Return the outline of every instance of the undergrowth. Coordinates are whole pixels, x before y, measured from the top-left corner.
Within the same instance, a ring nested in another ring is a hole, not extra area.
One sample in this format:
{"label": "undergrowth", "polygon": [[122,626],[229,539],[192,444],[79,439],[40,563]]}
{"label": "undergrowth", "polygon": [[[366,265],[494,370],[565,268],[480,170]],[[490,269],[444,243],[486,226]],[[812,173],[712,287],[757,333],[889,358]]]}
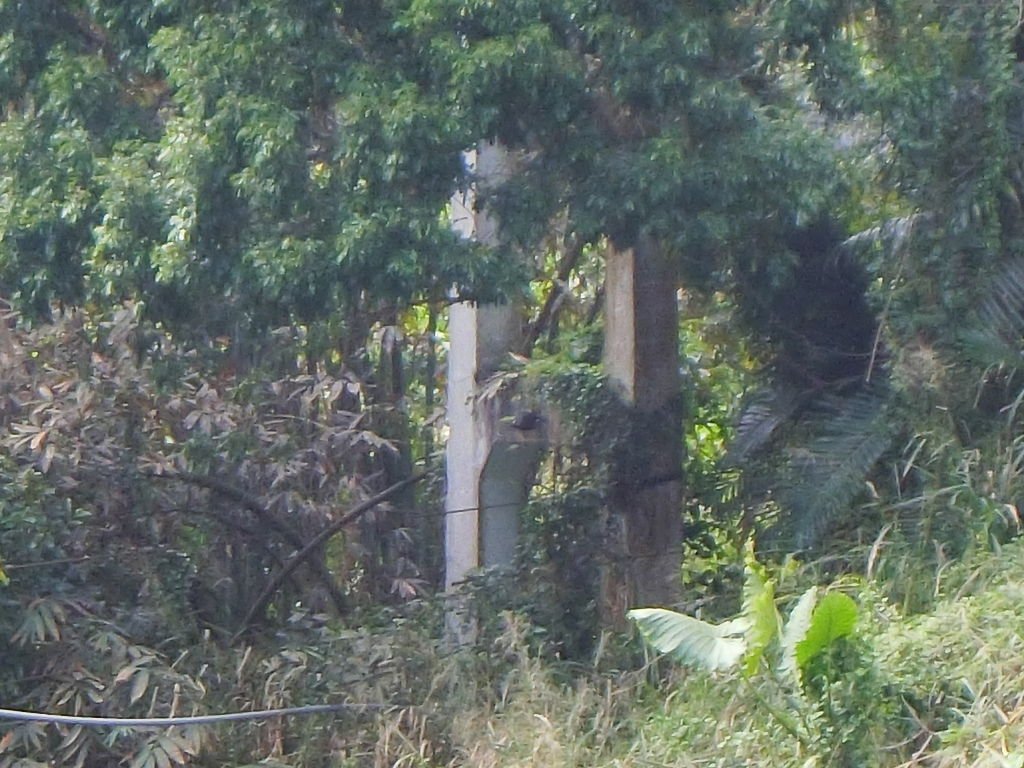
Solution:
{"label": "undergrowth", "polygon": [[[832,665],[827,681],[803,697],[787,690],[778,676],[763,670],[748,680],[741,675],[687,670],[659,657],[625,671],[609,669],[606,643],[600,643],[595,660],[582,671],[538,654],[530,626],[516,614],[505,614],[503,631],[474,652],[459,653],[437,668],[428,710],[443,728],[432,736],[407,713],[381,716],[380,745],[374,765],[583,766],[590,768],[637,768],[653,766],[861,766],[980,768],[1022,765],[1024,736],[1024,584],[1018,576],[1024,563],[1024,546],[1013,543],[946,569],[933,610],[906,618],[882,597],[886,586],[861,582],[856,590],[861,616],[856,636],[821,663]],[[797,740],[772,712],[782,707],[813,737]]]}
{"label": "undergrowth", "polygon": [[[474,647],[453,650],[437,640],[440,604],[381,615],[361,629],[343,629],[310,616],[296,616],[274,651],[256,644],[230,648],[207,642],[175,660],[154,652],[149,686],[169,685],[191,712],[340,701],[386,703],[382,711],[356,710],[333,717],[272,721],[174,736],[169,751],[191,749],[179,764],[210,766],[342,767],[569,766],[600,768],[764,765],[799,768],[858,765],[975,768],[1021,765],[1024,730],[1024,581],[1024,546],[1017,542],[945,569],[933,610],[906,617],[882,597],[885,586],[849,579],[841,587],[856,598],[860,616],[856,634],[822,659],[829,672],[797,691],[769,664],[753,674],[693,671],[653,655],[633,664],[640,639],[604,634],[590,660],[569,663],[545,651],[545,638],[520,614],[507,612],[489,621]],[[32,766],[32,745],[42,728],[21,726],[7,729],[3,742],[10,766]],[[795,738],[777,712],[787,712],[807,738]],[[51,642],[44,627],[34,642],[40,653]],[[782,599],[783,613],[791,611],[792,599]]]}

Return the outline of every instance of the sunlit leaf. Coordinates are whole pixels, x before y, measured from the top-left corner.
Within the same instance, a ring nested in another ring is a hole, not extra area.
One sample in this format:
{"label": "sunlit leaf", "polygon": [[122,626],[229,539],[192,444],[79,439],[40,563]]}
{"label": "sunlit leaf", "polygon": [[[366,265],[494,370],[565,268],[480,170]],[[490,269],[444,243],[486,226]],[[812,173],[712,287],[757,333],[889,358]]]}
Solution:
{"label": "sunlit leaf", "polygon": [[135,755],[130,765],[130,768],[156,768],[156,765],[152,747],[148,744],[142,746]]}
{"label": "sunlit leaf", "polygon": [[119,670],[113,681],[115,685],[127,682],[136,673],[137,668],[133,663]]}
{"label": "sunlit leaf", "polygon": [[792,674],[799,676],[799,667],[797,663],[797,645],[803,641],[811,624],[811,618],[817,599],[818,587],[811,587],[802,594],[793,608],[785,625],[782,636],[782,660],[780,669],[783,673]]}
{"label": "sunlit leaf", "polygon": [[807,663],[837,640],[852,633],[856,623],[858,612],[856,604],[852,598],[842,592],[830,592],[819,601],[812,614],[811,620],[803,639],[796,646],[796,663],[801,668],[806,667]]}
{"label": "sunlit leaf", "polygon": [[84,728],[81,726],[75,726],[67,730],[58,748],[63,751],[67,751],[77,743],[82,737],[84,733]]}
{"label": "sunlit leaf", "polygon": [[743,615],[750,624],[746,632],[747,647],[743,661],[743,672],[749,676],[756,672],[766,648],[779,634],[779,618],[775,603],[774,582],[766,576],[764,568],[754,559],[752,544],[748,549],[745,573],[746,577],[743,590]]}
{"label": "sunlit leaf", "polygon": [[171,736],[162,736],[159,741],[159,745],[167,755],[170,760],[177,764],[183,764],[187,762],[187,758],[185,752],[182,748],[177,739]]}
{"label": "sunlit leaf", "polygon": [[155,762],[156,768],[173,768],[174,763],[165,748],[163,739],[161,739],[158,744],[154,745],[152,752]]}
{"label": "sunlit leaf", "polygon": [[629,611],[627,617],[636,623],[647,641],[660,652],[667,654],[684,663],[702,667],[711,671],[727,669],[736,666],[746,650],[746,642],[743,635],[749,627],[749,622],[744,619],[733,620],[719,625],[712,624],[669,610],[657,608],[644,608]]}
{"label": "sunlit leaf", "polygon": [[148,687],[150,679],[150,674],[148,670],[142,669],[137,672],[134,676],[130,692],[130,703],[134,703],[140,699],[145,693]]}

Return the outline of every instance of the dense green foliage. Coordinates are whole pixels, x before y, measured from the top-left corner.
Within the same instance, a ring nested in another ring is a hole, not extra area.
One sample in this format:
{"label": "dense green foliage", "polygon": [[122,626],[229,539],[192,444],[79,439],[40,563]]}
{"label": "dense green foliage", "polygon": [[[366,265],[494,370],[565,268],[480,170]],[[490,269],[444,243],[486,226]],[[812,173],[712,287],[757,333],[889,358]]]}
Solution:
{"label": "dense green foliage", "polygon": [[360,326],[334,331],[356,349],[384,300],[440,300],[454,284],[476,295],[492,295],[503,286],[502,262],[456,241],[443,217],[443,207],[462,174],[457,151],[470,141],[465,127],[390,61],[401,54],[373,15],[337,11],[331,4],[77,3],[4,3],[0,16],[4,29],[2,101],[7,105],[0,138],[5,167],[0,232],[4,292],[23,312],[47,316],[52,304],[115,303],[126,298],[145,300],[146,317],[205,338],[228,336],[241,354],[255,357],[264,334],[275,327],[341,319]]}
{"label": "dense green foliage", "polygon": [[[0,768],[213,765],[615,765],[688,764],[1021,766],[1019,548],[1022,451],[1020,374],[1024,316],[1024,38],[1018,3],[917,0],[555,0],[314,0],[0,0],[0,695],[5,705],[72,714],[163,715],[345,700],[395,703],[395,711],[350,711],[336,720],[276,721],[228,730],[108,731],[0,724]],[[684,614],[648,607],[632,614],[656,648],[705,671],[675,672],[669,659],[637,667],[644,645],[600,620],[611,484],[650,459],[601,366],[604,254],[645,237],[672,257],[680,275],[679,343],[685,392]],[[438,457],[448,302],[461,298],[514,301],[524,308],[525,344],[487,386],[547,404],[555,448],[541,460],[513,572],[482,573],[474,582],[479,642],[456,652],[444,648]],[[449,228],[450,198],[476,181],[460,154],[487,139],[508,149],[510,172],[477,203],[500,221],[498,246],[460,240]],[[371,509],[356,505],[391,487]]]}

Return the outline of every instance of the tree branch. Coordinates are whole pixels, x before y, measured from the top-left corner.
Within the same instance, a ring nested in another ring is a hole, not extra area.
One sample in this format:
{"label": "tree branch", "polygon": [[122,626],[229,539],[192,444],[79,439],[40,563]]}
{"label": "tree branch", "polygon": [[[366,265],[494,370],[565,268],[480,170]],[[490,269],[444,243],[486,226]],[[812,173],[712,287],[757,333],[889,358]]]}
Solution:
{"label": "tree branch", "polygon": [[[222,480],[211,476],[185,472],[179,472],[171,474],[163,474],[146,473],[149,478],[176,479],[205,489],[239,504],[252,513],[272,529],[283,537],[286,542],[299,551],[303,551],[307,546],[307,542],[300,536],[281,522],[258,498],[244,490]],[[343,614],[348,611],[348,602],[344,594],[339,588],[326,565],[321,560],[311,560],[310,566],[328,591],[332,601],[339,613]]]}
{"label": "tree branch", "polygon": [[296,568],[323,544],[347,526],[370,510],[395,496],[426,477],[428,473],[419,473],[394,484],[378,494],[358,504],[315,536],[301,549],[293,555],[280,571],[268,583],[251,607],[234,637],[233,642],[239,638],[249,627],[257,616],[263,612],[274,594]]}
{"label": "tree branch", "polygon": [[523,341],[521,350],[524,355],[529,355],[534,346],[551,321],[557,307],[559,298],[564,292],[563,285],[578,262],[582,254],[584,245],[577,237],[573,236],[561,259],[552,282],[552,286],[536,319],[531,325]]}

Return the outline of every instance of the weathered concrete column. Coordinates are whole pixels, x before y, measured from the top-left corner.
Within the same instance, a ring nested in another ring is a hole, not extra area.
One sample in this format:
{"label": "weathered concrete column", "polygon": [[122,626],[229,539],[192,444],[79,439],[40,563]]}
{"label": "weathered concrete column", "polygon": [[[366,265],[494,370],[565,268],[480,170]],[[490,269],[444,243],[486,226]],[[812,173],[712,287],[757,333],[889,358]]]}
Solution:
{"label": "weathered concrete column", "polygon": [[[510,305],[482,305],[463,301],[450,307],[447,404],[448,440],[446,447],[446,523],[445,527],[446,589],[453,590],[477,568],[512,564],[515,549],[519,514],[526,501],[535,463],[543,444],[541,429],[523,431],[513,429],[505,422],[515,404],[501,388],[491,397],[481,397],[480,385],[495,373],[521,339],[522,327],[520,308]],[[465,159],[477,177],[477,187],[453,197],[452,227],[463,236],[491,245],[497,245],[497,221],[476,205],[476,192],[501,183],[511,173],[509,154],[493,143],[483,143]],[[468,642],[474,633],[465,603],[453,599],[449,613],[449,628],[455,642]]]}
{"label": "weathered concrete column", "polygon": [[677,285],[675,264],[654,241],[642,235],[630,248],[611,248],[606,262],[605,371],[631,414],[631,433],[625,436],[615,458],[609,504],[610,563],[602,581],[602,610],[607,621],[617,624],[629,607],[675,604],[680,598],[679,562],[682,537],[682,465],[683,453],[681,380],[679,371]]}
{"label": "weathered concrete column", "polygon": [[489,468],[492,479],[501,475],[501,460],[493,454],[501,425],[499,413],[493,412],[493,404],[480,401],[478,383],[494,372],[518,339],[520,324],[517,314],[511,306],[479,305],[464,302],[452,305],[449,317],[449,337],[447,415],[449,431],[446,449],[446,477],[447,481],[445,541],[446,559],[446,588],[461,583],[470,572],[482,566],[511,563],[511,558],[498,555],[514,551],[517,513],[514,501],[498,487],[487,488],[484,483],[485,470]]}

